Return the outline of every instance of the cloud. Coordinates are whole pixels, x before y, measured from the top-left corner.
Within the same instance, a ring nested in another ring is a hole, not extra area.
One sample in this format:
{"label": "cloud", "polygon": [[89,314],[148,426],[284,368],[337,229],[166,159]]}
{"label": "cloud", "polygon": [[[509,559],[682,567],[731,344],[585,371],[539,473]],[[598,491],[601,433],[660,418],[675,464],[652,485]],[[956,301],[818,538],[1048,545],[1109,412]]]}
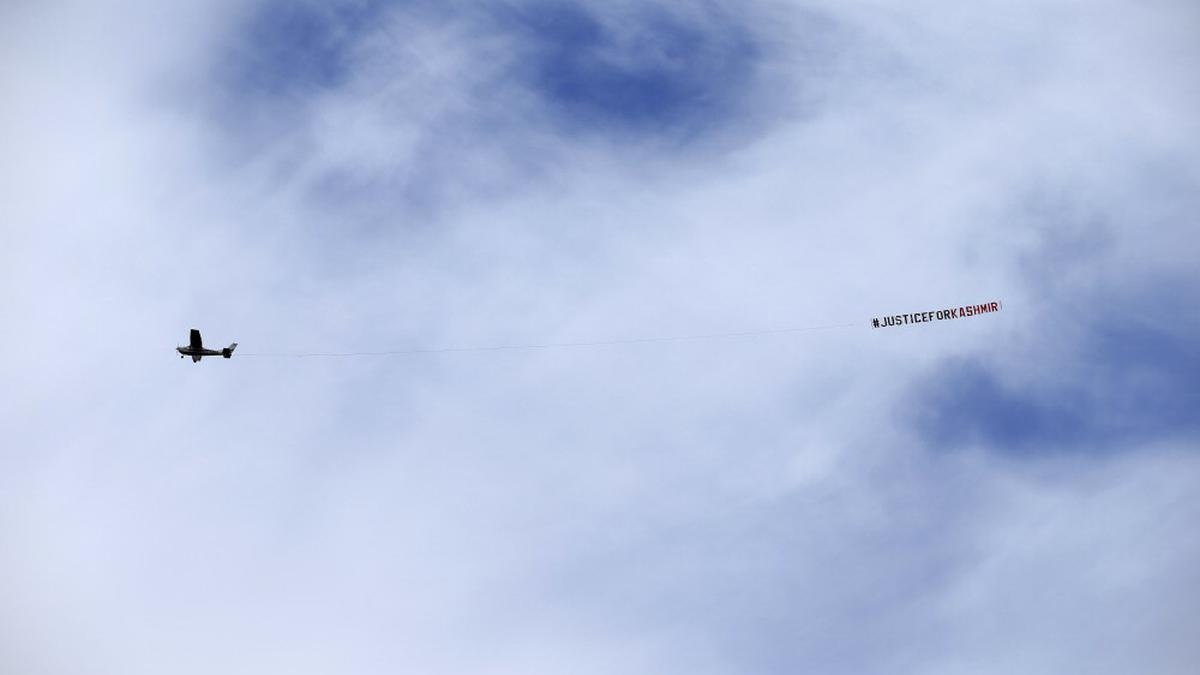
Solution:
{"label": "cloud", "polygon": [[1185,229],[1194,200],[1178,183],[1181,177],[1149,166],[1133,178],[1123,169],[1112,180],[1112,192],[1081,204],[1073,197],[1046,197],[1047,187],[1016,203],[1010,221],[1028,223],[1034,236],[1018,257],[1029,291],[1030,319],[1041,324],[1001,351],[941,362],[916,384],[901,413],[931,445],[947,448],[983,447],[1027,457],[1064,452],[1099,453],[1137,450],[1146,443],[1173,439],[1194,441],[1196,426],[1189,411],[1197,404],[1191,386],[1200,360],[1192,338],[1198,327],[1192,317],[1181,310],[1180,298],[1193,296],[1198,279],[1181,256],[1175,237]]}
{"label": "cloud", "polygon": [[[573,672],[1063,672],[1188,672],[1193,662],[1196,459],[1186,301],[1196,288],[1190,225],[1196,182],[1193,10],[1188,4],[929,3],[894,9],[871,3],[491,3],[179,4],[170,16],[139,2],[99,10],[75,3],[6,6],[0,25],[5,100],[0,137],[10,154],[0,185],[5,210],[3,380],[12,385],[0,397],[0,621],[0,666],[15,672]],[[281,354],[593,340],[847,323],[856,328],[744,339],[394,358],[294,359]],[[1006,310],[977,320],[872,332],[870,315],[1000,296]],[[170,351],[193,326],[214,342],[240,342],[236,358],[192,365]]]}
{"label": "cloud", "polygon": [[[1151,307],[1161,291],[1122,304],[1105,295],[1074,301],[1093,310],[1082,326],[1046,318],[1060,329],[1018,356],[1032,372],[1022,372],[1018,382],[1005,382],[1007,368],[980,358],[942,363],[924,380],[913,385],[913,402],[906,411],[924,439],[934,446],[953,449],[978,446],[1023,456],[1046,453],[1133,450],[1143,443],[1178,438],[1195,439],[1196,424],[1190,412],[1197,402],[1192,385],[1200,363],[1187,318],[1176,315],[1177,306]],[[1167,288],[1187,289],[1189,284],[1162,284]],[[1067,362],[1057,356],[1065,352],[1075,356]],[[1062,343],[1080,335],[1079,342]]]}

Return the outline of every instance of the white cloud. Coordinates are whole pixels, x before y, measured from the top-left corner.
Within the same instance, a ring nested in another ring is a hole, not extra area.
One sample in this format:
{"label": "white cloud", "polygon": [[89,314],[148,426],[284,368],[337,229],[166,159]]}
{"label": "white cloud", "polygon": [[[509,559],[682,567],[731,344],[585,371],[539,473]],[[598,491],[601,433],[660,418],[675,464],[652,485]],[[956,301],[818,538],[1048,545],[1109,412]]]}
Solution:
{"label": "white cloud", "polygon": [[[1188,439],[1026,462],[978,447],[931,452],[901,414],[914,386],[951,356],[1004,364],[1013,381],[1054,382],[1013,356],[1057,330],[1045,317],[1100,283],[1151,288],[1160,274],[1194,279],[1187,211],[1197,172],[1189,4],[996,3],[967,5],[923,4],[769,4],[754,8],[748,26],[775,17],[750,94],[772,114],[731,118],[716,141],[667,150],[652,137],[566,134],[540,125],[537,100],[502,81],[509,36],[457,15],[396,9],[350,53],[352,78],[303,99],[285,134],[257,147],[205,108],[214,53],[251,9],[198,3],[168,16],[150,6],[19,5],[2,14],[2,146],[4,365],[0,420],[0,594],[0,666],[15,672],[480,672],[1058,672],[1069,670],[1182,672],[1193,662],[1195,547],[1187,543],[1198,470]],[[756,338],[555,350],[325,360],[251,357],[252,352],[340,351],[623,338],[847,322],[859,329]],[[887,332],[867,329],[869,316],[997,296],[1008,301],[1000,316]],[[240,341],[235,359],[192,366],[169,351],[195,325],[213,342]],[[809,71],[803,30],[837,26],[839,56]],[[1061,255],[1073,259],[1067,284],[1044,271]]]}

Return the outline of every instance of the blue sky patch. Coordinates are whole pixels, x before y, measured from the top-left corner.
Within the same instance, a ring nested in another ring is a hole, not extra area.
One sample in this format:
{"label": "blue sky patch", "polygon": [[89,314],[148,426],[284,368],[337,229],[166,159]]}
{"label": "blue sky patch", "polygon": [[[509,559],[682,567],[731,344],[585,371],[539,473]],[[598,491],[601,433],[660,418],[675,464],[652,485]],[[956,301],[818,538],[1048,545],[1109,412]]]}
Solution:
{"label": "blue sky patch", "polygon": [[227,84],[237,92],[251,96],[274,96],[303,94],[309,91],[334,87],[344,83],[350,73],[349,54],[359,33],[379,14],[383,3],[372,0],[324,3],[273,1],[263,5],[244,26],[223,65],[222,75]]}
{"label": "blue sky patch", "polygon": [[[670,10],[660,3],[648,3],[630,14],[591,9],[587,3],[535,2],[463,11],[460,16],[482,40],[493,33],[512,38],[512,63],[499,80],[489,84],[493,94],[512,88],[532,92],[553,122],[571,132],[584,130],[687,136],[730,121],[743,109],[762,53],[747,27],[713,5],[690,13]],[[328,3],[268,1],[259,8],[236,30],[217,64],[216,77],[233,108],[296,107],[315,93],[344,85],[352,77],[354,51],[366,33],[382,22],[387,8],[423,3],[352,0]],[[433,6],[428,11],[441,15],[449,8]],[[486,110],[492,96],[485,96],[478,104]]]}
{"label": "blue sky patch", "polygon": [[954,361],[943,365],[936,374],[918,386],[926,393],[919,396],[914,421],[920,437],[941,449],[950,449],[979,444],[1001,449],[1010,454],[1034,454],[1044,445],[1073,446],[1083,442],[1098,431],[1088,424],[1086,395],[1077,391],[1063,391],[1049,397],[1007,385],[989,366],[976,359]]}
{"label": "blue sky patch", "polygon": [[1017,382],[980,358],[947,362],[916,387],[915,402],[905,412],[921,438],[939,449],[956,449],[978,444],[1017,457],[1066,452],[1117,451],[1133,443],[1196,436],[1200,431],[1200,345],[1195,336],[1196,322],[1178,322],[1167,307],[1148,298],[1163,297],[1161,291],[1141,298],[1141,302],[1091,303],[1091,307],[1108,309],[1090,320],[1072,362],[1059,362],[1046,354],[1062,352],[1054,349],[1040,349],[1028,355],[1029,365],[1037,375],[1032,381]]}
{"label": "blue sky patch", "polygon": [[501,17],[511,23],[523,46],[517,66],[519,80],[546,105],[553,119],[567,130],[685,137],[732,120],[751,86],[760,51],[745,28],[724,14],[706,10],[699,20],[690,20],[656,6],[642,7],[632,17],[606,21],[579,4],[545,3]]}
{"label": "blue sky patch", "polygon": [[212,87],[206,90],[205,106],[220,129],[235,141],[230,147],[236,156],[246,153],[251,154],[303,128],[309,106],[320,94],[344,86],[353,75],[353,57],[359,41],[379,18],[387,4],[381,0],[346,0],[327,3],[269,0],[258,7],[232,30],[211,67]]}
{"label": "blue sky patch", "polygon": [[[203,105],[223,143],[215,146],[231,164],[266,155],[283,177],[302,166],[314,204],[369,214],[401,208],[433,213],[455,192],[487,197],[553,172],[560,150],[598,139],[634,153],[649,152],[658,156],[723,151],[760,132],[779,112],[779,100],[761,86],[758,73],[769,54],[761,27],[717,2],[645,3],[632,7],[539,0],[504,4],[431,3],[426,0],[336,0],[330,4],[268,0],[235,24],[211,71]],[[369,161],[357,167],[353,142],[326,155],[334,158],[327,166],[310,161],[338,142],[330,136],[342,124],[352,126],[353,138],[407,139],[390,158],[371,148]],[[407,44],[428,34],[435,36],[409,54]],[[443,64],[436,55],[440,47],[449,55]]]}

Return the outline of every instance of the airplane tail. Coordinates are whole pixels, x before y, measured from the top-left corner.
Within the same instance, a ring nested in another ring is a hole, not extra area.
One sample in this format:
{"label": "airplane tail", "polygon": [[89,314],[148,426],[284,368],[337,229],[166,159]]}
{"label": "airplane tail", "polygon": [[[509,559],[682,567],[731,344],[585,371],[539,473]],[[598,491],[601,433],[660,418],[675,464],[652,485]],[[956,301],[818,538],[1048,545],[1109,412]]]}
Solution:
{"label": "airplane tail", "polygon": [[236,348],[238,344],[236,342],[227,347],[221,350],[222,357],[227,359],[231,358],[232,354]]}

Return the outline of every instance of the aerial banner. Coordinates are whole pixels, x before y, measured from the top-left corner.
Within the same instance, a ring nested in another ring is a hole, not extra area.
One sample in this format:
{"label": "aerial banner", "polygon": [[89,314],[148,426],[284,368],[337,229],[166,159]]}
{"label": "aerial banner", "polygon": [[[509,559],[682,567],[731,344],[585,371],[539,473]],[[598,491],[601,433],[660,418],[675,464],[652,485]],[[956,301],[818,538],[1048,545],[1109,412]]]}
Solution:
{"label": "aerial banner", "polygon": [[881,317],[872,318],[871,322],[872,328],[882,328],[937,321],[953,320],[972,317],[997,312],[1002,308],[1002,302],[997,300],[984,303],[910,313],[889,315]]}

